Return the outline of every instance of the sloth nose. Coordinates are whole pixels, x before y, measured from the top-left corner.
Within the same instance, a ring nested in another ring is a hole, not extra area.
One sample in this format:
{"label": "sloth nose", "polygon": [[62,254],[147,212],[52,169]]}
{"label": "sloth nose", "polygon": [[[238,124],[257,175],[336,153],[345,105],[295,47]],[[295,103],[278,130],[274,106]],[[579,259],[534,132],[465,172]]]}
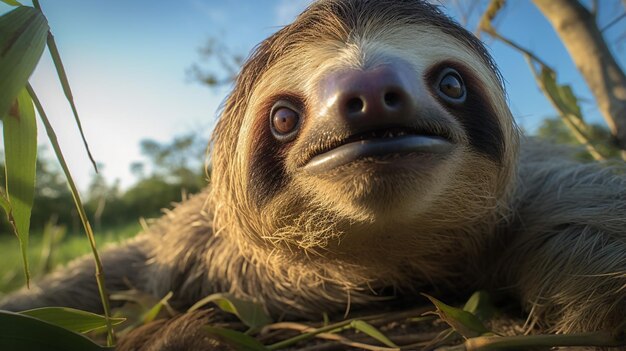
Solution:
{"label": "sloth nose", "polygon": [[336,122],[335,126],[347,126],[351,133],[361,132],[381,126],[398,125],[405,125],[415,118],[414,106],[415,86],[414,72],[407,63],[400,62],[398,63],[379,65],[367,70],[359,70],[353,69],[335,72],[325,78],[322,90],[326,104],[325,118],[328,118],[327,122]]}

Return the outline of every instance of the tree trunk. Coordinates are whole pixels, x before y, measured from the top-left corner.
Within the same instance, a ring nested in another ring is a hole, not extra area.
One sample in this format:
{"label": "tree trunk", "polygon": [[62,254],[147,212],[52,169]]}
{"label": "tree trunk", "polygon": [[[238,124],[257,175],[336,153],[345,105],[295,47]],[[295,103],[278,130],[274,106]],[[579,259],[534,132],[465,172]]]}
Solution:
{"label": "tree trunk", "polygon": [[622,156],[626,160],[626,76],[616,61],[609,49],[591,13],[576,0],[532,0],[535,4],[552,25],[564,44],[577,67],[595,97],[597,104],[615,139],[616,144],[622,151]]}

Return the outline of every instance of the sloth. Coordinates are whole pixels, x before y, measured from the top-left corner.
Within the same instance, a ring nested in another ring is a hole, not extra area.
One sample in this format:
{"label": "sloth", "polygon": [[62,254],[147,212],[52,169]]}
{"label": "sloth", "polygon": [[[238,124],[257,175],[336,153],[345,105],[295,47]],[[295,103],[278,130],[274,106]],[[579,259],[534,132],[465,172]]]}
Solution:
{"label": "sloth", "polygon": [[[173,291],[172,306],[183,310],[210,293],[228,292],[240,298],[258,302],[275,318],[320,319],[322,312],[334,314],[388,303],[390,299],[417,296],[419,291],[464,292],[485,289],[513,296],[528,311],[531,324],[553,332],[609,330],[622,323],[626,312],[626,167],[576,162],[572,150],[521,137],[509,109],[502,79],[483,43],[428,2],[415,0],[321,0],[310,5],[297,19],[262,42],[245,62],[223,107],[210,144],[212,171],[209,188],[173,208],[140,236],[101,253],[108,292],[135,288],[159,298]],[[33,287],[6,296],[0,308],[16,310],[45,306],[65,306],[98,312],[102,310],[90,258],[83,258],[37,282]]]}

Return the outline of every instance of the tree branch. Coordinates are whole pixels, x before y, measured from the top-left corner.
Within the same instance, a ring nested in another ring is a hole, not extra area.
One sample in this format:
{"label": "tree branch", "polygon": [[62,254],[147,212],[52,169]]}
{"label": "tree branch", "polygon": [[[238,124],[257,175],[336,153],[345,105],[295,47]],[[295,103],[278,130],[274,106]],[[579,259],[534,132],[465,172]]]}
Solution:
{"label": "tree branch", "polygon": [[576,66],[581,73],[595,98],[599,109],[610,129],[617,147],[621,149],[623,158],[626,159],[626,76],[624,72],[619,66],[609,49],[594,19],[589,11],[577,1],[565,0],[533,0],[534,3],[552,25],[566,47]]}

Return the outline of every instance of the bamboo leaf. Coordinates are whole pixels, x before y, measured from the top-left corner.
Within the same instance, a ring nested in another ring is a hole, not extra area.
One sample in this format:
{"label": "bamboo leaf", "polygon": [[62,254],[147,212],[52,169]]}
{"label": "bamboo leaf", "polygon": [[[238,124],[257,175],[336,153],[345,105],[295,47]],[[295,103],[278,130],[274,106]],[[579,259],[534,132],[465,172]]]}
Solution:
{"label": "bamboo leaf", "polygon": [[84,336],[55,325],[40,320],[33,317],[5,311],[0,311],[0,350],[40,351],[38,350],[55,351],[98,351],[113,350],[113,348],[108,348],[100,346]]}
{"label": "bamboo leaf", "polygon": [[204,330],[208,333],[233,347],[236,351],[268,351],[269,349],[257,340],[250,336],[246,334],[234,330],[214,327],[205,326]]}
{"label": "bamboo leaf", "polygon": [[486,321],[490,319],[497,311],[492,303],[490,295],[485,291],[476,291],[468,300],[462,309],[475,315],[482,321]]}
{"label": "bamboo leaf", "polygon": [[0,78],[0,117],[4,117],[8,112],[16,98],[25,85],[27,81],[37,64],[43,52],[49,27],[47,21],[41,12],[31,7],[20,6],[0,17]]}
{"label": "bamboo leaf", "polygon": [[436,314],[456,331],[464,337],[467,338],[475,337],[491,333],[476,316],[469,312],[448,305],[427,294],[422,294],[430,300],[437,308]]}
{"label": "bamboo leaf", "polygon": [[1,1],[11,6],[21,6],[23,5],[19,2],[15,0],[0,0]]}
{"label": "bamboo leaf", "polygon": [[234,314],[245,324],[252,329],[255,330],[264,326],[272,322],[271,318],[266,314],[261,305],[240,299],[229,293],[216,293],[208,296],[202,299],[192,306],[188,311],[193,311],[209,303],[214,303],[221,309],[226,312]]}
{"label": "bamboo leaf", "polygon": [[360,331],[379,341],[387,346],[394,348],[400,347],[394,343],[386,336],[381,332],[373,326],[361,320],[356,320],[351,322],[351,326],[355,329]]}
{"label": "bamboo leaf", "polygon": [[37,148],[37,127],[33,105],[26,89],[22,90],[10,111],[5,117],[3,126],[4,138],[6,185],[6,199],[10,203],[9,219],[18,238],[20,244],[27,284],[29,283],[29,268],[27,256],[27,252],[29,235],[30,219],[34,195]]}
{"label": "bamboo leaf", "polygon": [[[98,171],[97,164],[92,155],[86,139],[84,133],[74,100],[69,81],[56,44],[53,34],[48,30],[46,41],[54,64],[65,95],[70,105],[84,145],[90,160],[97,174]],[[42,11],[38,0],[33,0],[34,7],[40,12]]]}
{"label": "bamboo leaf", "polygon": [[[46,307],[19,312],[20,314],[36,318],[43,321],[66,329],[74,332],[83,333],[106,327],[106,320],[104,316],[88,312],[70,308],[60,307]],[[125,321],[125,318],[111,318],[112,325],[117,325]]]}
{"label": "bamboo leaf", "polygon": [[154,320],[158,315],[162,308],[173,295],[173,291],[172,293],[171,291],[165,296],[151,308],[142,316],[143,323],[145,324],[150,322]]}
{"label": "bamboo leaf", "polygon": [[98,170],[97,165],[91,153],[89,146],[85,137],[81,122],[79,117],[70,86],[58,49],[54,37],[51,32],[48,32],[47,40],[48,48],[52,57],[58,76],[61,82],[64,93],[70,105],[86,151],[91,162],[97,174]]}
{"label": "bamboo leaf", "polygon": [[7,197],[3,190],[0,187],[0,207],[2,207],[7,214],[7,215],[11,213],[11,207]]}

